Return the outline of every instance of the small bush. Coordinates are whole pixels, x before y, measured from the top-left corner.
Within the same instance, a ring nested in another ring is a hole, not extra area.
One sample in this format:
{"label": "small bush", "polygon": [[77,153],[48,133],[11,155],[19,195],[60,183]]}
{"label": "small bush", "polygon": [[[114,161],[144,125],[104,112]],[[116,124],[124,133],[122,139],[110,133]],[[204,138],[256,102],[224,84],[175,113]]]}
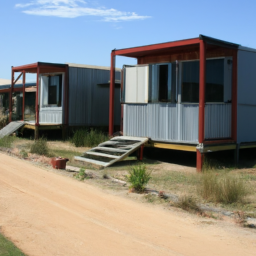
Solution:
{"label": "small bush", "polygon": [[23,148],[20,152],[21,157],[23,158],[27,158],[28,156],[28,154]]}
{"label": "small bush", "polygon": [[185,195],[185,196],[180,197],[178,201],[178,202],[175,203],[175,206],[183,209],[184,210],[191,212],[196,212],[202,214],[203,212],[197,204],[194,198],[190,196]]}
{"label": "small bush", "polygon": [[31,153],[32,153],[40,155],[48,156],[49,154],[49,149],[47,144],[47,140],[43,138],[40,138],[40,139],[33,141],[35,142],[31,145],[30,152]]}
{"label": "small bush", "polygon": [[242,200],[249,192],[248,188],[243,180],[236,176],[232,176],[229,174],[224,174],[220,175],[213,173],[204,173],[206,174],[202,174],[202,179],[199,190],[203,198],[209,201],[228,204],[234,203]]}
{"label": "small bush", "polygon": [[13,141],[14,143],[15,138],[11,136],[6,136],[0,139],[0,147],[11,148]]}
{"label": "small bush", "polygon": [[91,173],[86,173],[84,169],[82,167],[77,174],[76,173],[75,178],[81,181],[85,180],[86,179],[91,179],[93,178],[93,174]]}
{"label": "small bush", "polygon": [[75,132],[73,138],[71,139],[72,143],[74,143],[76,147],[91,147],[96,146],[101,143],[108,140],[110,138],[102,132],[97,130],[92,129],[88,130],[84,129],[80,129],[76,131]]}
{"label": "small bush", "polygon": [[146,183],[147,184],[151,178],[151,172],[147,171],[145,166],[143,165],[139,166],[136,166],[132,168],[133,169],[129,171],[129,175],[127,177],[127,181],[132,184],[131,185],[130,188],[133,188],[135,191],[142,192],[145,190]]}

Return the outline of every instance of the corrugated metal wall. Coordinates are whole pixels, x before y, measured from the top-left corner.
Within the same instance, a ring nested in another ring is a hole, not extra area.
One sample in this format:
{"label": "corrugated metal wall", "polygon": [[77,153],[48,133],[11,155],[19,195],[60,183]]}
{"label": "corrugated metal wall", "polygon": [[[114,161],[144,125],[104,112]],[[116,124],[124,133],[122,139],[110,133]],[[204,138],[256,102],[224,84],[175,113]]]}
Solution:
{"label": "corrugated metal wall", "polygon": [[225,103],[221,104],[206,104],[205,107],[205,139],[231,138],[231,126],[232,108],[232,104],[230,103]]}
{"label": "corrugated metal wall", "polygon": [[[108,83],[110,79],[110,71],[108,70],[82,68],[70,67],[69,70],[69,125],[74,126],[80,125],[83,126],[108,126],[109,116],[109,86],[98,86],[98,84]],[[120,101],[120,88],[115,88],[115,113],[114,125],[120,125],[121,110]],[[116,72],[116,79],[120,81],[120,72]]]}
{"label": "corrugated metal wall", "polygon": [[50,123],[55,124],[62,124],[62,108],[60,107],[52,107],[48,108],[41,108],[39,112],[39,123],[41,124],[45,123],[50,124]]}
{"label": "corrugated metal wall", "polygon": [[198,104],[169,104],[157,103],[155,104],[149,104],[145,105],[139,104],[124,104],[124,131],[123,129],[124,135],[131,136],[143,136],[151,138],[153,140],[167,142],[174,142],[191,143],[195,144],[198,143]]}
{"label": "corrugated metal wall", "polygon": [[[198,104],[169,104],[158,103],[154,104],[124,104],[124,135],[131,136],[137,136],[148,137],[153,140],[167,142],[192,143],[198,143]],[[205,111],[205,138],[208,139],[227,138],[231,137],[231,117],[232,103],[227,104],[206,104]]]}

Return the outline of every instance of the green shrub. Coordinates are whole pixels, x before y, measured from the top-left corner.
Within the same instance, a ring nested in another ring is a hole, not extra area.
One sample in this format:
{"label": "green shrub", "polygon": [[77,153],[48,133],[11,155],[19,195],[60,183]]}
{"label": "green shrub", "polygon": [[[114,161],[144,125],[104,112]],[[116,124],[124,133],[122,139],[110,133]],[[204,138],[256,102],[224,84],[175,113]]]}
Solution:
{"label": "green shrub", "polygon": [[151,172],[147,171],[145,166],[143,165],[140,166],[136,166],[132,168],[133,169],[129,171],[129,175],[127,177],[127,181],[132,185],[129,187],[135,189],[135,191],[141,192],[145,190],[145,187],[151,178]]}
{"label": "green shrub", "polygon": [[75,173],[75,178],[81,181],[85,180],[86,179],[90,179],[94,178],[94,175],[91,173],[90,172],[86,173],[85,169],[81,168],[80,169],[79,171],[76,175]]}
{"label": "green shrub", "polygon": [[20,156],[23,158],[27,158],[28,156],[28,154],[23,148],[20,152]]}
{"label": "green shrub", "polygon": [[0,139],[0,147],[11,148],[13,141],[14,143],[15,137],[10,136],[6,136]]}
{"label": "green shrub", "polygon": [[242,200],[249,192],[248,188],[246,184],[243,180],[236,176],[231,176],[231,174],[223,174],[219,175],[215,173],[203,173],[202,176],[201,184],[200,185],[199,190],[203,198],[209,201],[228,204],[234,203]]}
{"label": "green shrub", "polygon": [[85,129],[78,129],[80,130],[76,130],[74,134],[72,140],[71,138],[72,143],[74,143],[76,147],[91,147],[96,146],[101,143],[108,140],[110,138],[102,132],[94,129],[87,130]]}
{"label": "green shrub", "polygon": [[202,214],[203,212],[197,204],[194,198],[190,196],[186,195],[185,195],[181,197],[180,197],[178,201],[178,202],[175,203],[175,206],[183,209],[184,210],[191,212],[196,212]]}
{"label": "green shrub", "polygon": [[30,152],[31,153],[32,153],[40,155],[48,156],[49,154],[49,149],[47,144],[47,140],[43,138],[40,138],[40,139],[33,141],[35,142],[31,145]]}
{"label": "green shrub", "polygon": [[84,169],[80,168],[79,172],[75,175],[75,178],[81,181],[85,179],[86,178],[86,174]]}

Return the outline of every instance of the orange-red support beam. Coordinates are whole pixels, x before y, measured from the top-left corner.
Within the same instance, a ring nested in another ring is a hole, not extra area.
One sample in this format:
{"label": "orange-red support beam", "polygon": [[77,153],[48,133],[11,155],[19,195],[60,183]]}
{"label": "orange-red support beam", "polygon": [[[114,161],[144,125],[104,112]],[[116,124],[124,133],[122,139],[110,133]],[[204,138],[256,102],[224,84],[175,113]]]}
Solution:
{"label": "orange-red support beam", "polygon": [[115,79],[115,51],[112,51],[111,54],[111,61],[110,78],[110,82],[109,107],[109,134],[110,136],[113,135],[114,131],[114,97]]}
{"label": "orange-red support beam", "polygon": [[24,122],[25,116],[25,84],[26,80],[25,82],[26,78],[26,74],[24,70],[23,72],[23,98],[22,113],[22,119]]}
{"label": "orange-red support beam", "polygon": [[201,153],[198,149],[197,152],[196,167],[197,171],[200,172],[202,171],[204,159],[204,155],[205,154]]}
{"label": "orange-red support beam", "polygon": [[[199,143],[204,143],[205,129],[205,123],[204,125],[205,119],[205,86],[206,66],[206,44],[203,40],[201,41],[200,42],[200,71],[199,90],[199,135],[198,139]],[[203,154],[201,154],[198,150],[197,152],[197,170],[200,171],[202,170],[203,160]]]}
{"label": "orange-red support beam", "polygon": [[12,97],[14,82],[14,73],[13,68],[12,66],[11,77],[11,85],[9,97],[9,122],[13,121],[12,120]]}
{"label": "orange-red support beam", "polygon": [[205,54],[206,50],[206,46],[204,41],[201,41],[200,44],[200,72],[199,91],[199,143],[203,143],[204,141],[204,128],[205,110],[205,80],[206,62],[206,58]]}
{"label": "orange-red support beam", "polygon": [[142,161],[143,159],[144,145],[143,145],[138,149],[137,153],[137,157],[139,161]]}

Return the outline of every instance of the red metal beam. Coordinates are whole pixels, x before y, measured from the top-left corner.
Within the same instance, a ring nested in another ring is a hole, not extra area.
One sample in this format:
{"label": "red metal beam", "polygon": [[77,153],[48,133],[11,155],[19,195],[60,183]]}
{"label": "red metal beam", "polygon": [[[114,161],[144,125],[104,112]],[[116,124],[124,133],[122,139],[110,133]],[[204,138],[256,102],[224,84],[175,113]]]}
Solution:
{"label": "red metal beam", "polygon": [[22,75],[23,73],[22,71],[20,74],[14,82],[15,85],[16,83]]}
{"label": "red metal beam", "polygon": [[20,88],[13,88],[13,92],[23,92],[23,87],[18,87]]}
{"label": "red metal beam", "polygon": [[133,56],[137,54],[142,53],[148,51],[154,51],[166,49],[176,47],[191,45],[196,44],[198,44],[202,41],[198,39],[200,38],[194,38],[196,39],[192,39],[177,41],[159,44],[150,45],[138,47],[123,49],[119,50],[115,50],[115,55],[119,55],[126,56],[130,54],[133,54]]}
{"label": "red metal beam", "polygon": [[9,93],[10,92],[10,88],[6,89],[0,89],[0,94],[3,93]]}
{"label": "red metal beam", "polygon": [[237,50],[234,50],[232,66],[232,138],[236,143],[237,139]]}
{"label": "red metal beam", "polygon": [[22,118],[24,122],[25,116],[25,88],[26,78],[26,74],[24,70],[23,72],[23,89],[22,87],[23,91],[23,98],[22,113]]}
{"label": "red metal beam", "polygon": [[113,135],[114,129],[114,99],[115,81],[115,51],[112,51],[111,54],[111,61],[110,78],[110,83],[109,100],[109,134],[110,136]]}
{"label": "red metal beam", "polygon": [[55,72],[65,72],[65,66],[63,67],[58,64],[41,63],[39,62],[37,63],[35,63],[21,66],[13,67],[14,72],[21,72],[25,71],[27,73],[37,73],[37,67],[40,66],[40,73]]}
{"label": "red metal beam", "polygon": [[12,120],[12,95],[13,91],[14,79],[14,73],[13,68],[12,66],[11,77],[11,85],[9,97],[9,122],[13,121]]}
{"label": "red metal beam", "polygon": [[197,150],[197,155],[196,164],[196,168],[198,172],[201,172],[203,168],[204,156],[205,155],[199,152],[201,151]]}
{"label": "red metal beam", "polygon": [[204,130],[205,110],[205,82],[206,62],[206,44],[203,40],[201,41],[200,42],[200,72],[199,91],[199,143],[203,143],[204,141]]}

